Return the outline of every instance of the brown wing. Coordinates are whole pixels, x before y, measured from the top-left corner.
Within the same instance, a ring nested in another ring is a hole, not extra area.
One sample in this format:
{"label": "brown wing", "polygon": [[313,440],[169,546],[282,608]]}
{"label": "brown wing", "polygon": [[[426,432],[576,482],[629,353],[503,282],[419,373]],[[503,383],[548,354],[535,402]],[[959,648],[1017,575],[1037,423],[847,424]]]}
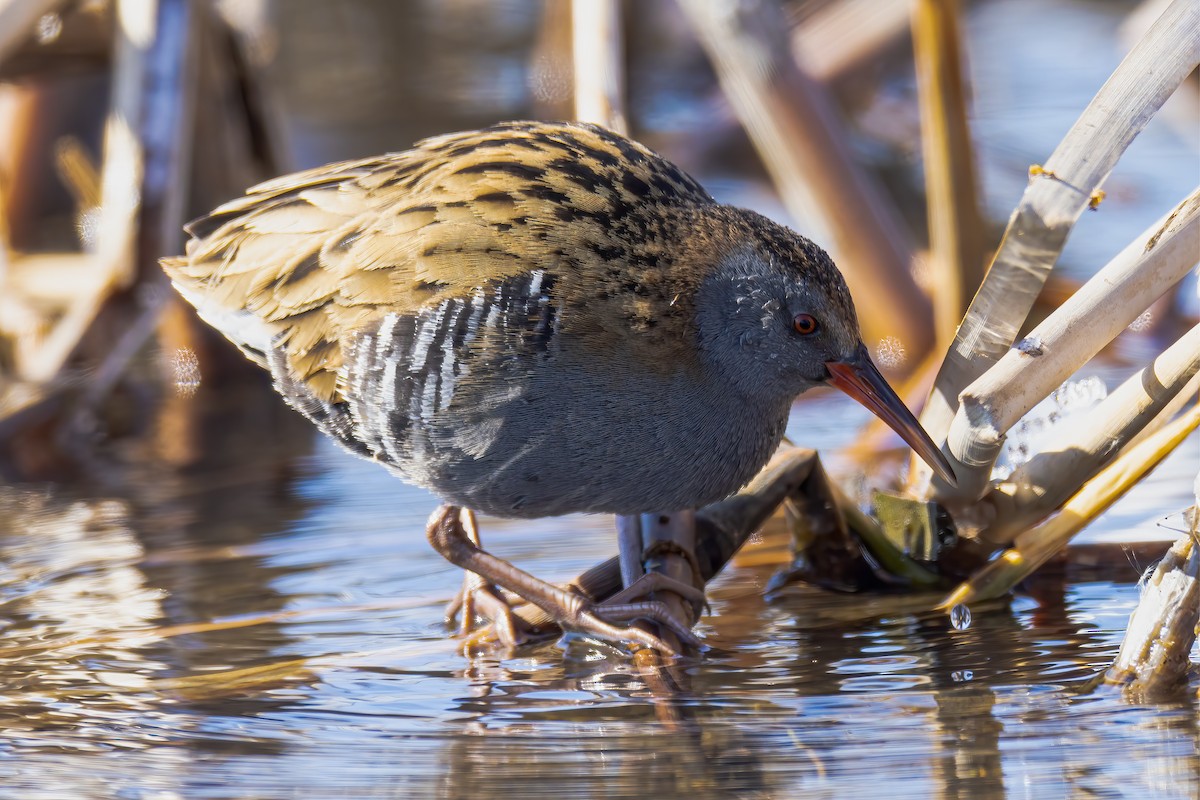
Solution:
{"label": "brown wing", "polygon": [[667,241],[628,222],[637,207],[707,204],[713,201],[693,179],[642,146],[594,126],[538,123],[508,123],[488,129],[433,138],[404,153],[334,164],[265,182],[186,227],[192,235],[184,257],[162,261],[179,290],[218,328],[245,349],[283,348],[288,369],[325,403],[338,400],[337,372],[355,333],[390,312],[413,314],[436,298],[468,293],[478,286],[539,269],[580,268],[584,261],[629,261],[637,250],[646,264],[654,264]]}

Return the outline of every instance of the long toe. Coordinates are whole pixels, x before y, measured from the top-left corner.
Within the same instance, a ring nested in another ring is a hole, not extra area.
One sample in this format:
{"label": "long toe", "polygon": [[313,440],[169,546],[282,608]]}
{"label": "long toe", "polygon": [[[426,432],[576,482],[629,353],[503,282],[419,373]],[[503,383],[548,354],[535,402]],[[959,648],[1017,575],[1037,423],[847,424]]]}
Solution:
{"label": "long toe", "polygon": [[489,639],[494,639],[511,649],[529,640],[529,632],[524,624],[513,612],[512,607],[494,587],[475,573],[466,572],[461,591],[446,608],[446,623],[451,627],[458,616],[458,632],[460,636],[469,637],[474,645],[478,645]]}
{"label": "long toe", "polygon": [[[690,624],[673,612],[667,604],[656,600],[646,600],[632,603],[614,603],[608,601],[593,608],[593,613],[613,622],[628,622],[640,619],[655,623],[675,634],[683,645],[697,650],[703,645],[692,631]],[[663,652],[676,654],[672,647]],[[631,626],[622,630],[642,630]]]}
{"label": "long toe", "polygon": [[[656,650],[665,656],[676,656],[681,655],[660,638],[645,630],[633,626],[619,627],[608,622],[592,609],[581,609],[560,622],[563,628],[574,632],[592,636],[608,642],[629,645],[638,645]],[[689,632],[688,636],[694,639]]]}

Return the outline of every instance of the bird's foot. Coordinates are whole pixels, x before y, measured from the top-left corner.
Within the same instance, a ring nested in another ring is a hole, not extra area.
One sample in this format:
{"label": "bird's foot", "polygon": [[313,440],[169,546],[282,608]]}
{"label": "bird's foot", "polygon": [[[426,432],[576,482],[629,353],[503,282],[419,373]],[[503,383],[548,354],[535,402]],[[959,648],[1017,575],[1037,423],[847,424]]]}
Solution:
{"label": "bird's foot", "polygon": [[[458,617],[458,634],[466,639],[485,630],[489,631],[484,637],[476,636],[468,641],[468,648],[475,639],[493,638],[509,649],[527,642],[534,631],[522,620],[513,613],[513,603],[500,592],[494,585],[478,574],[469,570],[465,572],[461,590],[447,606],[444,613],[446,625],[451,628]],[[474,546],[481,547],[477,522],[474,512],[469,509],[460,509],[457,515],[457,524],[461,532]],[[484,626],[477,626],[477,620],[486,621]]]}
{"label": "bird's foot", "polygon": [[[448,627],[455,627],[456,617],[458,633],[461,637],[494,638],[507,648],[512,648],[529,641],[533,632],[525,622],[514,614],[512,604],[497,588],[475,573],[469,571],[464,574],[463,587],[445,608],[445,622]],[[484,630],[490,631],[486,636],[477,637]]]}
{"label": "bird's foot", "polygon": [[[695,589],[660,575],[656,576],[664,581],[649,580],[646,587],[640,587],[636,584],[601,603],[590,606],[592,613],[612,622],[630,623],[639,620],[652,622],[673,633],[684,646],[698,650],[702,643],[692,631],[690,625],[671,610],[667,604],[659,600],[649,599],[634,602],[626,598],[629,591],[640,590],[628,597],[646,596],[655,591],[670,591],[678,593],[680,589]],[[679,655],[676,651],[640,628],[628,627],[619,630],[628,633],[644,634],[660,642],[650,646],[666,655]]]}
{"label": "bird's foot", "polygon": [[[698,647],[698,642],[690,630],[707,605],[704,589],[704,577],[694,551],[696,531],[694,512],[683,511],[667,514],[622,515],[617,517],[620,571],[625,588],[606,600],[606,605],[638,605],[637,601],[656,603],[656,613],[642,618],[658,624],[664,634],[668,631],[678,637],[681,647]],[[679,636],[681,631],[688,635]]]}
{"label": "bird's foot", "polygon": [[[674,632],[684,644],[698,648],[699,642],[688,626],[677,619],[660,600],[611,602],[596,603],[577,591],[548,583],[485,551],[472,538],[473,516],[455,506],[443,506],[430,517],[427,535],[432,546],[450,562],[477,576],[481,583],[497,586],[526,600],[544,611],[560,628],[616,643],[638,645],[655,649],[667,656],[676,652],[657,636],[634,626],[620,627],[619,623],[648,618]],[[500,617],[512,625],[513,640],[517,641],[522,623],[515,619],[510,605],[493,592],[470,591],[480,611],[485,607],[500,612]],[[497,627],[497,635],[504,639],[500,629],[501,622]],[[459,611],[466,609],[465,602]]]}
{"label": "bird's foot", "polygon": [[[671,592],[693,604],[697,618],[701,610],[707,606],[707,600],[703,589],[680,581],[658,572],[645,573],[630,585],[605,600],[601,605],[605,609],[623,606],[640,605],[637,601],[656,603],[656,607],[668,608],[653,597],[656,592]],[[678,634],[679,630],[690,631],[690,626],[677,615],[668,609],[666,614],[652,616],[648,620],[663,624]]]}

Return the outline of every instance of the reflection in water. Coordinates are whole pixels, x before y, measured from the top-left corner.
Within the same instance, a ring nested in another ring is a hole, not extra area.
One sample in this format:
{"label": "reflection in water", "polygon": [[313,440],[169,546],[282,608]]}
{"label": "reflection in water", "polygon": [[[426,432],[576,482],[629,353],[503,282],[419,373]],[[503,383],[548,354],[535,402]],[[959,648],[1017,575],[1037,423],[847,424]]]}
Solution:
{"label": "reflection in water", "polygon": [[[212,796],[214,787],[236,787],[233,796],[508,796],[876,797],[882,783],[895,797],[988,797],[1037,785],[1037,797],[1127,791],[1186,798],[1200,786],[1194,700],[1153,707],[1128,706],[1115,694],[1077,694],[1113,656],[1136,592],[1131,583],[1068,583],[1060,603],[978,607],[971,627],[957,631],[945,615],[909,613],[896,598],[859,598],[791,588],[770,605],[760,597],[767,570],[740,567],[721,581],[704,631],[712,652],[687,668],[688,691],[670,700],[674,722],[663,723],[662,702],[624,659],[583,641],[465,662],[442,636],[439,605],[456,581],[416,533],[428,498],[404,494],[389,476],[323,445],[312,456],[272,452],[270,426],[257,433],[229,426],[226,432],[261,454],[259,477],[225,485],[220,462],[163,480],[140,498],[85,503],[32,491],[5,491],[0,592],[6,636],[1,658],[5,786],[53,785],[139,798],[159,789],[190,796]],[[548,574],[569,575],[597,556],[567,547],[581,527],[569,520],[531,523],[546,548],[521,559]],[[160,636],[150,627],[280,611],[304,612],[220,631]],[[529,546],[498,531],[497,547]]]}

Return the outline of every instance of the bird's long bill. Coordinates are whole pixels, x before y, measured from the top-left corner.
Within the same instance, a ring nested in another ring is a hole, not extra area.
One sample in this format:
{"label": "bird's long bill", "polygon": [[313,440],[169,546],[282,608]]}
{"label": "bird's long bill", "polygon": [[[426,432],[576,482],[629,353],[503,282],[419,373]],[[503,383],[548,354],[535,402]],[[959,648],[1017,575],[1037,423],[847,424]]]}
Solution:
{"label": "bird's long bill", "polygon": [[887,424],[940,476],[952,485],[956,485],[956,478],[949,463],[939,449],[875,366],[865,348],[861,346],[852,360],[827,362],[826,366],[831,375],[828,383],[838,388],[863,405]]}

